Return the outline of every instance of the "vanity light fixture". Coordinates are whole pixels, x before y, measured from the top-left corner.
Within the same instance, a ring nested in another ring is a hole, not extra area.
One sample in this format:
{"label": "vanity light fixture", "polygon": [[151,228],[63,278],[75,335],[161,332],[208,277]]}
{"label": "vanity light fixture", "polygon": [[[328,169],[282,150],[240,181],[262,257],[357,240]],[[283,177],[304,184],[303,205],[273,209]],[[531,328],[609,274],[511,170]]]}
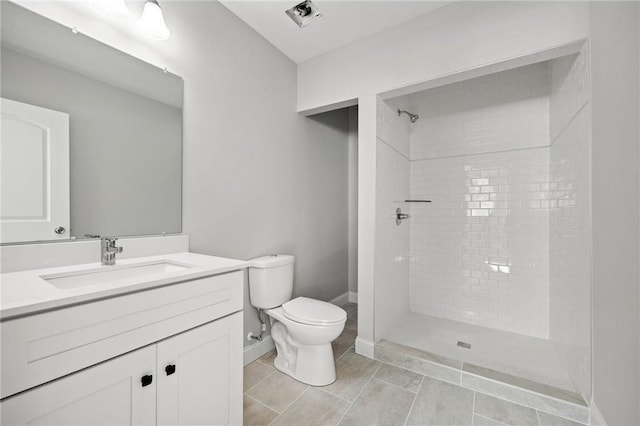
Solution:
{"label": "vanity light fixture", "polygon": [[170,36],[170,32],[165,23],[162,11],[157,0],[146,0],[142,14],[142,15],[138,21],[138,26],[141,33],[151,38],[158,40],[167,40]]}
{"label": "vanity light fixture", "polygon": [[[141,33],[150,38],[157,40],[167,40],[170,36],[170,32],[166,25],[162,11],[157,0],[146,0],[144,6],[142,14],[138,21],[138,27]],[[92,4],[104,15],[114,19],[125,19],[130,18],[131,14],[124,0],[91,0]]]}
{"label": "vanity light fixture", "polygon": [[114,19],[125,19],[131,16],[131,14],[124,0],[92,0],[92,4],[102,13],[107,16]]}

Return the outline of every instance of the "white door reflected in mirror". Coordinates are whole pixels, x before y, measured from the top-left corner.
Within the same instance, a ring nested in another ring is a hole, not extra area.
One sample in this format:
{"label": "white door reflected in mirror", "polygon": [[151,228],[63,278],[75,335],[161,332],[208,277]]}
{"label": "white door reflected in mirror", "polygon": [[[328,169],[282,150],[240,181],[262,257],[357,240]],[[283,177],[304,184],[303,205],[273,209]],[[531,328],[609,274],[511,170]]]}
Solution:
{"label": "white door reflected in mirror", "polygon": [[0,100],[1,116],[0,161],[0,242],[5,243],[25,241],[59,240],[69,238],[70,217],[69,188],[69,114],[3,98]]}

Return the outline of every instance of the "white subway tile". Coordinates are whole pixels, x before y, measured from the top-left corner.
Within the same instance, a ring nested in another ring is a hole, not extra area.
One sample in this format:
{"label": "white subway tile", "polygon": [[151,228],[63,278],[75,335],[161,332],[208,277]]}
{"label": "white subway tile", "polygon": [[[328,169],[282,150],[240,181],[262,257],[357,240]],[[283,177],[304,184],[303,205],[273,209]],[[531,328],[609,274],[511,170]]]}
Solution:
{"label": "white subway tile", "polygon": [[[548,94],[549,86],[547,65],[532,66],[530,72],[541,77],[528,87],[519,84],[524,80],[522,70],[506,73],[473,84],[475,96],[460,90],[457,98],[445,94],[458,91],[454,86],[434,89],[438,93],[418,98],[415,94],[411,102],[421,116],[422,126],[413,125],[411,136],[411,198],[432,198],[432,203],[424,208],[412,210],[411,257],[416,260],[411,264],[410,283],[411,307],[422,313],[540,337],[548,337],[549,325],[548,249],[549,245],[548,201],[543,208],[542,201],[549,200],[549,181]],[[510,88],[509,96],[520,99],[516,104],[504,102],[505,96],[492,93],[492,89],[502,85]]]}

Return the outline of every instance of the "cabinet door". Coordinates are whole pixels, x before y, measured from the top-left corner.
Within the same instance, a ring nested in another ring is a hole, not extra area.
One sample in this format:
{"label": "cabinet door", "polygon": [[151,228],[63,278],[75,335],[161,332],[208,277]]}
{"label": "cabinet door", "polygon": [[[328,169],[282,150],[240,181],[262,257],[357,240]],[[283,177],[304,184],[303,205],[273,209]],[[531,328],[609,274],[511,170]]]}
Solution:
{"label": "cabinet door", "polygon": [[[0,404],[2,425],[115,425],[154,425],[156,420],[156,377],[155,373],[156,357],[156,347],[152,345],[62,378],[4,400]],[[152,376],[152,382],[143,387],[142,382],[143,376]]]}
{"label": "cabinet door", "polygon": [[158,375],[157,419],[159,425],[242,425],[242,313],[239,312],[157,343]]}

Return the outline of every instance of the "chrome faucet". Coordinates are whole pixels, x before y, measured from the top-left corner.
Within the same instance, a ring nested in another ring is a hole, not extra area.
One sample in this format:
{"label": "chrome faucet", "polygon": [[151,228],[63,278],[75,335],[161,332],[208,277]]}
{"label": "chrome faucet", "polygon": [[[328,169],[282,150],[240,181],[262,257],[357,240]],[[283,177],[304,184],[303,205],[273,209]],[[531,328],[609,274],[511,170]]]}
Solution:
{"label": "chrome faucet", "polygon": [[117,238],[111,237],[102,237],[101,240],[101,261],[102,265],[115,265],[116,259],[116,254],[123,252],[123,248],[115,245]]}

